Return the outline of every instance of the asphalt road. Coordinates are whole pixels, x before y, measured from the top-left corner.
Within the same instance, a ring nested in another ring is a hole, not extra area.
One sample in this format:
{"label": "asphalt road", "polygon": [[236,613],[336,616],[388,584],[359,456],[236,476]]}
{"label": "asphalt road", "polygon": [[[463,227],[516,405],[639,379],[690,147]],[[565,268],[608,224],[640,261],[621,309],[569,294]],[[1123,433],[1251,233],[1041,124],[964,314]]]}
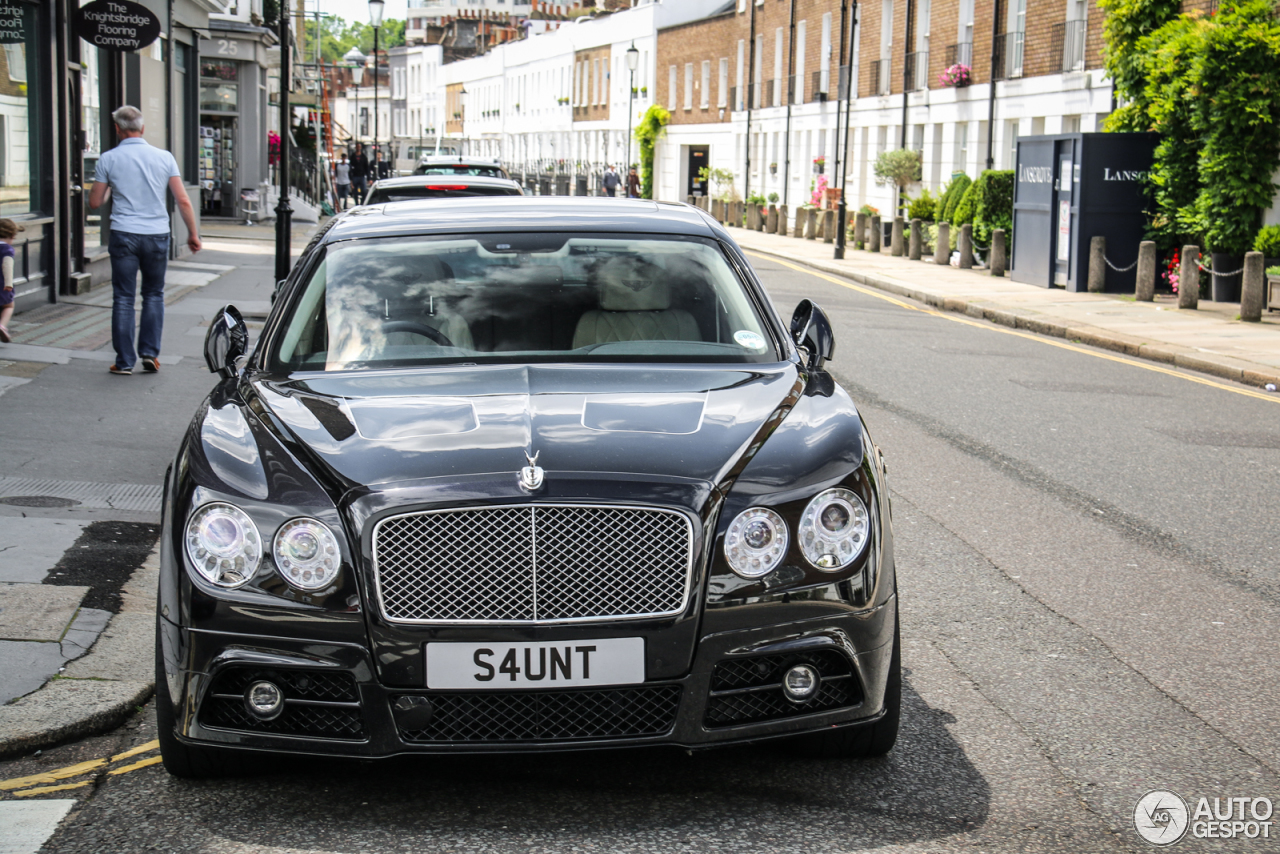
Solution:
{"label": "asphalt road", "polygon": [[[1198,798],[1265,797],[1280,803],[1280,616],[1280,565],[1275,546],[1280,497],[1280,397],[906,303],[762,258],[753,259],[785,318],[799,298],[812,297],[830,312],[838,336],[834,372],[856,400],[887,459],[893,492],[906,676],[903,732],[891,756],[868,762],[801,760],[783,745],[688,754],[672,751],[358,763],[280,762],[255,779],[193,783],[172,780],[142,752],[105,763],[80,787],[47,794],[77,802],[43,851],[324,852],[1012,851],[1139,851],[1147,848],[1133,828],[1135,803],[1150,789],[1170,789],[1195,809]],[[114,734],[0,766],[0,780],[118,755],[155,738],[150,708]],[[1180,841],[1177,850],[1277,851],[1280,827],[1266,840]]]}

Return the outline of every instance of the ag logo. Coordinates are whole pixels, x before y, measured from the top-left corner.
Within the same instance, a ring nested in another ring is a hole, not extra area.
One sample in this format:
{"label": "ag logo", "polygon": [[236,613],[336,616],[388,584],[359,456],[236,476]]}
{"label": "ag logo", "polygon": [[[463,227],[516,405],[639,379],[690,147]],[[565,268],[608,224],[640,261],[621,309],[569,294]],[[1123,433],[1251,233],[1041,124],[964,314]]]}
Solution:
{"label": "ag logo", "polygon": [[1170,791],[1154,790],[1144,795],[1138,802],[1134,811],[1134,826],[1143,839],[1154,845],[1166,846],[1180,841],[1186,833],[1189,825],[1189,811],[1184,799]]}

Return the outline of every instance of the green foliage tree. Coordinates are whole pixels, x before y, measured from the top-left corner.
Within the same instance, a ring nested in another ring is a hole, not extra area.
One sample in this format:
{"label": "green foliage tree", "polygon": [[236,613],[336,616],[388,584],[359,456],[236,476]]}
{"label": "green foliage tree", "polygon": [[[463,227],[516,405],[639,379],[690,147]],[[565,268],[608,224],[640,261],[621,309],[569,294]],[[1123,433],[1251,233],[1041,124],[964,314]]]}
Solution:
{"label": "green foliage tree", "polygon": [[640,153],[641,198],[652,199],[654,184],[653,167],[656,143],[666,133],[666,127],[670,120],[670,113],[661,106],[655,104],[649,107],[634,130],[634,137],[639,141]]}
{"label": "green foliage tree", "polygon": [[[1147,64],[1146,87],[1142,96],[1147,126],[1138,129],[1157,131],[1160,135],[1145,189],[1153,203],[1150,213],[1149,235],[1165,246],[1178,246],[1194,240],[1200,229],[1195,209],[1196,200],[1201,190],[1200,161],[1201,140],[1196,125],[1195,75],[1186,72],[1196,64],[1202,40],[1203,21],[1185,16],[1171,21],[1142,40],[1138,46]],[[1134,128],[1140,114],[1125,122]]]}
{"label": "green foliage tree", "polygon": [[974,182],[966,173],[961,173],[949,183],[939,203],[941,210],[939,217],[940,221],[955,224],[953,219],[957,207],[964,194]]}
{"label": "green foliage tree", "polygon": [[915,198],[908,200],[907,215],[910,220],[918,218],[924,221],[930,221],[934,219],[937,206],[937,201],[930,192],[928,188],[924,188]]}
{"label": "green foliage tree", "polygon": [[[373,28],[367,24],[359,21],[349,23],[340,17],[321,18],[318,30],[316,21],[313,16],[305,21],[306,42],[304,55],[308,61],[315,56],[315,40],[319,37],[321,54],[325,62],[334,63],[341,62],[344,55],[354,46],[367,56],[373,53]],[[378,34],[378,44],[379,52],[404,44],[405,21],[388,19],[383,21]]]}
{"label": "green foliage tree", "polygon": [[1261,253],[1268,258],[1280,258],[1280,225],[1265,226],[1258,232],[1252,249]]}
{"label": "green foliage tree", "polygon": [[1105,128],[1110,131],[1147,131],[1147,56],[1139,45],[1144,39],[1178,16],[1180,0],[1099,0],[1099,5],[1104,11],[1103,31],[1105,43],[1105,66],[1117,93],[1122,96],[1124,103],[1108,117]]}
{"label": "green foliage tree", "polygon": [[704,166],[699,171],[699,178],[702,182],[714,185],[713,198],[724,202],[737,201],[738,195],[734,184],[735,176],[732,170],[721,168],[713,168],[709,166]]}
{"label": "green foliage tree", "polygon": [[986,170],[967,189],[957,205],[950,221],[957,235],[960,226],[971,223],[974,242],[981,246],[989,245],[992,232],[997,228],[1006,229],[1007,239],[1011,237],[1014,172],[1010,170]]}
{"label": "green foliage tree", "polygon": [[899,210],[902,191],[906,186],[921,179],[921,153],[910,149],[898,149],[881,153],[877,158],[873,170],[877,183],[882,185],[891,184],[895,186],[895,199],[894,210]]}

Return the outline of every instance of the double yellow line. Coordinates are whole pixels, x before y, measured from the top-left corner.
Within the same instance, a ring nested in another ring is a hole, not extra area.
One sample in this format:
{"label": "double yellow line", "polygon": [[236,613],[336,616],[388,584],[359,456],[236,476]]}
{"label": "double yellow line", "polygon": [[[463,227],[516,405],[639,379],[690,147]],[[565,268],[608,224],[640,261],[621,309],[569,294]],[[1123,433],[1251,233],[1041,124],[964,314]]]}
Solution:
{"label": "double yellow line", "polygon": [[109,767],[131,758],[156,751],[160,748],[158,740],[153,740],[142,745],[107,758],[94,759],[30,776],[0,780],[0,792],[11,793],[12,797],[22,798],[84,788],[92,782],[92,778],[75,782],[63,783],[59,782],[98,773],[105,769],[107,774],[113,776],[124,774],[160,763],[162,759],[158,754],[117,767]]}
{"label": "double yellow line", "polygon": [[868,288],[785,261],[775,256],[747,251],[746,254],[781,265],[788,268],[893,304],[902,308],[923,313],[954,322],[989,331],[1019,337],[1042,344],[1170,376],[1175,378],[1274,403],[1280,403],[1280,396],[1251,390],[1204,378],[1151,363],[1132,359],[1030,333],[975,320],[950,312],[941,311],[913,304],[873,289]]}

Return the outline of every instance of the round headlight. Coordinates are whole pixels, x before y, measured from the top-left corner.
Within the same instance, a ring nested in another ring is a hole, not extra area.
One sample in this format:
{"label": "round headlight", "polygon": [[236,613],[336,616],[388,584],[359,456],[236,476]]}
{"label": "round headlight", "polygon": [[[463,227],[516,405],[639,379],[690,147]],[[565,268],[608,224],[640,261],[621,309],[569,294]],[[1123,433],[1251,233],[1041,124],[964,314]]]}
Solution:
{"label": "round headlight", "polygon": [[235,588],[247,583],[256,572],[262,556],[262,544],[256,526],[246,513],[233,505],[222,503],[211,503],[198,508],[191,516],[187,524],[185,539],[188,557],[201,576],[220,587]]}
{"label": "round headlight", "polygon": [[780,515],[768,508],[754,507],[742,512],[733,520],[726,534],[725,543],[725,554],[731,569],[744,578],[758,578],[769,573],[779,564],[786,553],[789,538],[787,526]]}
{"label": "round headlight", "polygon": [[273,553],[277,569],[289,584],[300,589],[311,591],[321,589],[331,584],[338,574],[341,563],[341,555],[336,537],[325,525],[315,519],[299,518],[290,521],[281,526],[274,539]]}
{"label": "round headlight", "polygon": [[866,506],[857,494],[847,489],[837,488],[823,491],[809,502],[802,514],[798,532],[801,549],[807,560],[817,568],[828,571],[838,570],[850,564],[863,550],[868,539],[869,517]]}

